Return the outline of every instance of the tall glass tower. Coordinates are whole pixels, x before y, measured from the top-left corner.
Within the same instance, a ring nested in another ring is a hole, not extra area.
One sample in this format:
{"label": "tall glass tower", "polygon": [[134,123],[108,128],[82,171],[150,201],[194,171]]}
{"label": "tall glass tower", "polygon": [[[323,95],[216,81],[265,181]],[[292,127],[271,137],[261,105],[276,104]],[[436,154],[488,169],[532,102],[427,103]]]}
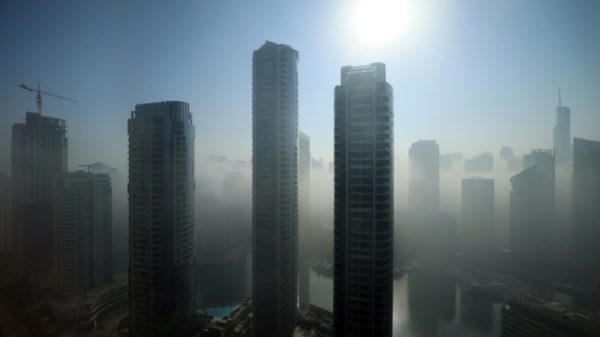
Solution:
{"label": "tall glass tower", "polygon": [[335,191],[334,234],[334,336],[388,337],[392,335],[393,284],[393,89],[386,81],[384,63],[374,63],[367,66],[341,68],[341,84],[335,88],[335,172],[334,185]]}
{"label": "tall glass tower", "polygon": [[133,337],[150,336],[193,336],[193,317],[194,311],[193,292],[194,228],[194,142],[195,132],[188,103],[173,101],[137,105],[128,122],[129,146],[129,283],[130,309],[130,332]]}
{"label": "tall glass tower", "polygon": [[572,159],[572,148],[570,134],[571,128],[570,117],[571,113],[570,108],[562,105],[561,94],[559,90],[559,104],[556,110],[556,125],[553,130],[553,134],[554,150],[556,158],[556,165],[567,165],[571,163]]}
{"label": "tall glass tower", "polygon": [[267,42],[253,53],[253,93],[252,100],[253,140],[253,240],[253,337],[286,337],[292,334],[295,324],[298,301],[298,132],[298,79],[297,74],[298,52],[286,45]]}

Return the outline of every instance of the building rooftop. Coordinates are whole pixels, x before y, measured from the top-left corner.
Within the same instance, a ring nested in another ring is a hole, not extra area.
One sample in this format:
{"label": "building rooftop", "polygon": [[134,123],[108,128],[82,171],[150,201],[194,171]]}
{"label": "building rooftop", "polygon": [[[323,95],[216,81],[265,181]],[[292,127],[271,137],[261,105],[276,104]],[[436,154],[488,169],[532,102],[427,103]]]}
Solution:
{"label": "building rooftop", "polygon": [[506,306],[510,310],[511,305],[519,305],[523,307],[567,324],[587,332],[598,333],[600,330],[600,312],[586,313],[576,311],[565,304],[554,300],[550,300],[534,296],[528,294],[526,295],[519,295],[513,296]]}

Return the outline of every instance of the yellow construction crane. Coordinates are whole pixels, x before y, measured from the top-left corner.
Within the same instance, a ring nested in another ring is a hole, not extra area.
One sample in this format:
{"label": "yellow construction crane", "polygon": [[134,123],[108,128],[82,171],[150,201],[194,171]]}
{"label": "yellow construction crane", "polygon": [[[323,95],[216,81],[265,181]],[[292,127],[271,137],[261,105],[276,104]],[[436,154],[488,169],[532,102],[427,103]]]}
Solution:
{"label": "yellow construction crane", "polygon": [[41,114],[42,106],[42,101],[41,94],[45,95],[68,101],[75,103],[78,103],[78,101],[70,98],[55,94],[40,90],[40,85],[38,82],[37,89],[28,86],[24,84],[19,85],[19,87],[25,90],[36,93],[36,99],[37,111],[40,115]]}

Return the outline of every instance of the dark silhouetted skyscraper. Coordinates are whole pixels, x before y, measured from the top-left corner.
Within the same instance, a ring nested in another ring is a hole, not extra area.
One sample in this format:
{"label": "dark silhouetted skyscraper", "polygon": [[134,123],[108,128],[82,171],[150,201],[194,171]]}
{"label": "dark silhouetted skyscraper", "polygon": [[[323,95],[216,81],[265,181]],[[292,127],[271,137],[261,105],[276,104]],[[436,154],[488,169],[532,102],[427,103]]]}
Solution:
{"label": "dark silhouetted skyscraper", "polygon": [[136,105],[128,122],[129,146],[129,259],[130,332],[133,337],[150,336],[191,336],[193,332],[194,307],[193,298],[194,220],[194,142],[195,132],[188,103],[173,101]]}
{"label": "dark silhouetted skyscraper", "polygon": [[573,227],[573,242],[572,246],[574,251],[579,260],[600,270],[600,142],[578,138],[574,138],[573,169]]}
{"label": "dark silhouetted skyscraper", "polygon": [[554,155],[552,150],[534,150],[529,154],[524,155],[524,170],[511,178],[512,191],[510,193],[510,223],[511,251],[519,257],[537,259],[554,249],[554,240],[555,180],[555,172]]}
{"label": "dark silhouetted skyscraper", "polygon": [[372,336],[383,337],[392,335],[393,279],[393,115],[393,88],[386,82],[385,65],[381,63],[373,63],[367,66],[341,68],[341,84],[335,88],[335,158],[334,263],[334,330],[336,336]]}
{"label": "dark silhouetted skyscraper", "polygon": [[112,220],[111,201],[111,183],[108,175],[83,172],[65,173],[59,178],[54,195],[55,218],[54,216],[55,238],[54,248],[55,252],[55,283],[57,292],[66,295],[72,295],[84,292],[111,281],[112,277],[111,257],[112,249],[111,243],[112,235],[111,226]]}
{"label": "dark silhouetted skyscraper", "polygon": [[295,327],[298,296],[298,79],[297,74],[298,52],[289,46],[267,42],[253,53],[253,92],[252,109],[253,131],[253,309],[252,331],[254,337],[285,337],[291,335]]}
{"label": "dark silhouetted skyscraper", "polygon": [[409,210],[418,214],[428,213],[431,214],[439,211],[439,147],[435,140],[421,140],[412,144],[409,151],[410,169],[409,192]]}
{"label": "dark silhouetted skyscraper", "polygon": [[570,132],[571,134],[570,112],[570,108],[562,105],[560,91],[559,92],[559,104],[556,110],[556,125],[553,130],[553,136],[554,148],[556,159],[556,165],[566,165],[570,164],[572,156]]}
{"label": "dark silhouetted skyscraper", "polygon": [[3,174],[0,174],[0,252],[12,252],[14,245],[14,230],[12,218],[12,190],[10,178]]}
{"label": "dark silhouetted skyscraper", "polygon": [[472,178],[462,179],[462,199],[460,236],[464,252],[475,256],[481,256],[493,252],[494,246],[494,179]]}
{"label": "dark silhouetted skyscraper", "polygon": [[67,170],[67,154],[68,144],[66,136],[66,125],[64,120],[43,116],[38,113],[27,112],[25,123],[15,124],[12,129],[12,172],[11,176],[13,185],[13,218],[16,235],[16,247],[18,252],[25,257],[29,268],[36,272],[48,272],[52,269],[53,243],[53,208],[51,200],[52,187],[60,175]]}

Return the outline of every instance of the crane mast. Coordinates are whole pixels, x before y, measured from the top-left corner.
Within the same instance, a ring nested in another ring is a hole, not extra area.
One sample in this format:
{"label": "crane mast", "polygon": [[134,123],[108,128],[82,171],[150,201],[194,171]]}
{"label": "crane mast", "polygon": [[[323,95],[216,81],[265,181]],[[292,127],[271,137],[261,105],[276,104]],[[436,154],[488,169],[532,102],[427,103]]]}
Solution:
{"label": "crane mast", "polygon": [[70,98],[44,91],[41,90],[40,85],[38,82],[37,87],[38,88],[33,88],[24,84],[17,86],[25,90],[36,93],[36,99],[37,113],[41,115],[42,109],[42,94],[45,95],[57,98],[63,100],[69,101],[74,103],[78,103],[78,101]]}

